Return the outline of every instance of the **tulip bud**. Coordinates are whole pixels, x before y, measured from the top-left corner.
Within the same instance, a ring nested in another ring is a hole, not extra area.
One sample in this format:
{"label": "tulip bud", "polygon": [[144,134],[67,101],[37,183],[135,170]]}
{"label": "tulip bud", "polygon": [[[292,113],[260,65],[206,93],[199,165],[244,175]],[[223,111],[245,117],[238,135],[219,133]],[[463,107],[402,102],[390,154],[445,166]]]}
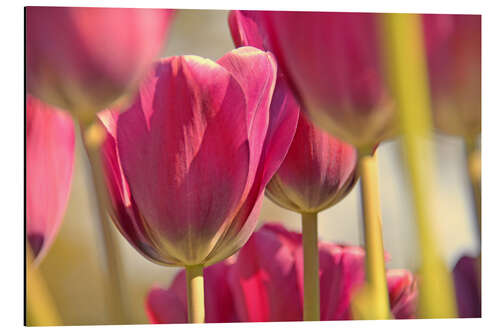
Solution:
{"label": "tulip bud", "polygon": [[379,142],[392,136],[395,132],[393,121],[395,110],[395,105],[384,76],[377,14],[361,13],[267,12],[236,11],[231,13],[230,22],[233,32],[233,39],[253,43],[254,37],[240,33],[234,33],[234,29],[249,31],[251,35],[258,33],[262,34],[261,42],[263,48],[272,52],[277,58],[279,68],[282,70],[304,109],[314,123],[336,137],[370,153]]}
{"label": "tulip bud", "polygon": [[107,107],[124,94],[130,92],[149,68],[154,59],[161,51],[172,16],[172,10],[155,9],[87,8],[69,7],[26,7],[26,49],[27,91],[44,101],[70,111],[77,116],[92,119],[94,113]]}
{"label": "tulip bud", "polygon": [[27,240],[36,262],[40,261],[49,249],[57,234],[65,211],[69,196],[73,171],[75,137],[73,120],[62,111],[47,105],[28,94],[26,105],[26,228]]}
{"label": "tulip bud", "polygon": [[459,15],[429,14],[423,16],[423,22],[433,110],[435,127],[446,134],[469,137],[473,137],[481,132],[481,15]]}
{"label": "tulip bud", "polygon": [[171,57],[158,62],[142,84],[136,100],[125,112],[106,111],[99,116],[107,131],[107,137],[103,147],[104,168],[111,198],[113,220],[120,231],[138,251],[152,261],[167,265],[210,265],[229,257],[243,245],[255,228],[263,197],[265,187],[283,160],[295,132],[298,113],[269,109],[276,78],[276,65],[272,54],[248,47],[232,50],[216,62],[194,56]]}

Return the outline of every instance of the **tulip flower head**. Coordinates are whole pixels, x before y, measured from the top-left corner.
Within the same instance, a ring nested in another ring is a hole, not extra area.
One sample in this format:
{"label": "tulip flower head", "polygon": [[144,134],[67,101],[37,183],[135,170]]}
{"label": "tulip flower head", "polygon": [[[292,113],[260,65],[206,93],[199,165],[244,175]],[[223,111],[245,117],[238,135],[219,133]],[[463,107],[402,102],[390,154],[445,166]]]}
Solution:
{"label": "tulip flower head", "polygon": [[272,52],[277,58],[279,67],[284,73],[295,94],[314,123],[336,137],[370,153],[379,142],[392,136],[395,132],[393,121],[395,110],[395,104],[387,86],[383,71],[383,60],[380,53],[379,30],[377,14],[361,13],[338,13],[234,11],[230,15],[230,23],[234,40],[253,45],[256,34],[261,34],[260,42],[263,48]]}
{"label": "tulip flower head", "polygon": [[479,134],[481,130],[481,15],[446,15],[442,14],[436,15],[423,15],[423,20],[430,85],[435,126],[442,132],[447,134],[467,137]]}
{"label": "tulip flower head", "polygon": [[297,130],[288,153],[278,172],[274,175],[267,187],[266,194],[272,201],[285,208],[301,213],[317,213],[334,205],[346,196],[354,186],[357,180],[356,167],[357,156],[355,148],[331,136],[311,123],[305,116],[301,115],[297,126]]}
{"label": "tulip flower head", "polygon": [[47,105],[28,94],[26,105],[26,224],[27,242],[31,249],[34,259],[38,262],[44,257],[55,238],[61,224],[69,196],[74,163],[74,149],[75,141],[74,124],[72,118],[64,112]]}
{"label": "tulip flower head", "polygon": [[276,77],[276,64],[272,55],[251,47],[232,50],[216,62],[195,56],[172,57],[159,61],[142,84],[135,102],[124,112],[106,111],[99,116],[108,133],[102,151],[115,224],[132,245],[147,258],[160,264],[181,266],[200,265],[208,266],[229,257],[243,245],[255,228],[266,185],[283,160],[295,132],[298,114],[270,108]]}
{"label": "tulip flower head", "polygon": [[26,48],[27,88],[29,92],[46,102],[70,111],[79,116],[91,117],[96,112],[105,108],[134,87],[146,72],[154,59],[160,52],[172,18],[173,11],[161,9],[82,8],[73,7],[26,7]]}
{"label": "tulip flower head", "polygon": [[[301,235],[287,230],[277,224],[266,224],[251,236],[249,240],[236,255],[207,269],[205,274],[207,309],[207,322],[253,322],[276,321],[302,321],[302,260]],[[352,319],[350,307],[355,292],[364,284],[364,250],[359,247],[343,246],[325,242],[319,242],[320,253],[321,320],[347,320]],[[187,316],[184,310],[185,298],[183,272],[179,272],[168,290],[155,285],[150,291],[146,301],[146,311],[151,323],[186,323]],[[414,318],[416,313],[417,295],[416,281],[413,275],[405,270],[388,270],[387,275],[389,294],[392,313],[396,319]]]}

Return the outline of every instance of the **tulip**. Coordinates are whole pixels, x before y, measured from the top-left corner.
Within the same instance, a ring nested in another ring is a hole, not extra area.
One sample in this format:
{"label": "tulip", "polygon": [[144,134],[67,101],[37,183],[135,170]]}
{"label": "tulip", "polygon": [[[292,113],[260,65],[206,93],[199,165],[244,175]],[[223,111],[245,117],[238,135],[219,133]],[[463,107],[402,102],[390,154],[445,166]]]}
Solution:
{"label": "tulip", "polygon": [[462,256],[457,262],[453,270],[453,274],[456,294],[458,311],[460,318],[481,318],[481,294],[480,267],[477,259],[469,256]]}
{"label": "tulip", "polygon": [[293,138],[298,118],[297,112],[270,107],[276,76],[276,65],[272,55],[249,46],[231,51],[216,62],[195,56],[172,57],[159,61],[142,84],[136,100],[125,112],[118,114],[116,110],[105,111],[100,118],[108,133],[101,153],[111,201],[113,220],[120,231],[139,252],[154,262],[165,265],[184,266],[188,268],[209,266],[232,255],[245,243],[255,228],[262,203],[265,187],[282,162]]}
{"label": "tulip", "polygon": [[437,129],[446,134],[458,136],[464,139],[466,148],[468,176],[474,200],[477,226],[479,237],[481,233],[481,182],[480,149],[477,137],[481,131],[481,15],[423,15],[423,21],[434,120],[434,124]]}
{"label": "tulip", "polygon": [[[302,263],[301,235],[287,230],[278,224],[266,224],[254,233],[236,256],[210,267],[206,274],[207,287],[217,285],[223,293],[207,293],[207,302],[211,297],[217,302],[207,309],[211,314],[207,321],[214,322],[233,322],[294,321],[302,320],[302,293],[303,283],[301,271]],[[352,320],[350,306],[354,295],[364,283],[364,252],[361,247],[345,246],[320,241],[321,311],[321,320]],[[170,287],[166,289],[156,286],[151,289],[146,300],[146,312],[151,323],[186,323],[186,315],[177,310],[185,302],[182,284],[177,282],[183,273],[179,273]],[[405,270],[388,270],[389,296],[394,317],[400,319],[415,317],[417,296],[416,281],[412,274]]]}
{"label": "tulip", "polygon": [[160,52],[172,19],[172,11],[161,9],[80,8],[76,7],[26,7],[26,50],[27,88],[28,92],[49,103],[70,111],[80,118],[93,119],[95,112],[102,110],[133,88],[149,68],[154,59]]}
{"label": "tulip", "polygon": [[62,111],[47,105],[28,94],[26,104],[26,226],[27,242],[31,249],[35,263],[39,263],[51,246],[59,230],[69,197],[74,163],[74,153],[75,141],[74,124],[71,118]]}
{"label": "tulip", "polygon": [[356,169],[357,158],[355,148],[329,135],[311,123],[305,116],[300,115],[297,130],[288,153],[277,173],[273,177],[267,187],[266,194],[272,201],[285,208],[301,213],[317,213],[334,205],[346,196],[354,186],[357,180]]}
{"label": "tulip", "polygon": [[481,130],[481,15],[423,15],[423,23],[430,83],[434,120],[434,124],[438,129],[447,134],[466,137],[477,136]]}

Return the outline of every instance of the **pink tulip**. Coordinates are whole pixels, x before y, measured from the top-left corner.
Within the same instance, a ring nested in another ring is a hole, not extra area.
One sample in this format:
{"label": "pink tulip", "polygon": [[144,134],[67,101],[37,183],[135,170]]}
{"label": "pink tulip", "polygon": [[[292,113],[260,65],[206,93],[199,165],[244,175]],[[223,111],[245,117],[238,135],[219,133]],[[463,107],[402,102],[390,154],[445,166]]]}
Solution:
{"label": "pink tulip", "polygon": [[103,109],[134,87],[161,51],[174,11],[162,9],[81,8],[75,7],[26,7],[26,48],[27,88],[29,92],[48,103],[61,107],[75,113],[88,112],[93,113]]}
{"label": "pink tulip", "polygon": [[[383,76],[382,59],[380,55],[379,28],[377,21],[377,14],[359,13],[266,12],[258,12],[236,11],[231,13],[230,22],[234,39],[253,43],[253,36],[258,32],[262,34],[262,47],[273,52],[276,57],[280,68],[284,73],[303,106],[313,122],[331,134],[359,148],[372,150],[379,142],[393,135],[393,121],[395,106]],[[246,37],[242,30],[249,32]]]}
{"label": "pink tulip", "polygon": [[457,303],[459,315],[462,318],[481,318],[481,290],[480,267],[476,258],[468,256],[462,256],[457,262],[453,270],[453,274],[456,294]]}
{"label": "pink tulip", "polygon": [[481,130],[481,15],[446,15],[442,14],[434,15],[423,15],[423,17],[429,76],[435,124],[438,129],[450,135],[467,136],[477,135]]}
{"label": "pink tulip", "polygon": [[[266,224],[254,234],[236,256],[207,269],[205,282],[207,293],[206,298],[207,302],[218,301],[219,305],[206,306],[209,322],[225,322],[298,321],[302,320],[302,241],[300,234],[288,231],[279,224]],[[345,320],[352,319],[350,306],[353,295],[364,284],[364,251],[361,247],[342,246],[331,243],[319,242],[320,260],[321,320]],[[152,323],[186,323],[185,313],[179,314],[178,307],[185,302],[184,286],[181,282],[183,273],[179,273],[170,288],[164,289],[156,286],[149,292],[146,302],[148,317]],[[416,283],[412,274],[404,270],[388,270],[387,275],[392,313],[396,319],[415,318],[417,295]],[[223,292],[219,295],[213,286],[217,286]]]}
{"label": "pink tulip", "polygon": [[265,187],[282,162],[295,132],[298,113],[270,107],[276,76],[276,65],[272,55],[249,46],[231,51],[216,62],[194,56],[173,57],[159,61],[141,86],[139,95],[130,108],[119,115],[114,111],[107,111],[100,116],[108,134],[103,150],[103,157],[113,209],[114,222],[131,244],[150,260],[167,265],[210,265],[229,257],[245,243],[255,228],[262,203]]}
{"label": "pink tulip", "polygon": [[317,213],[334,205],[346,196],[356,184],[357,176],[356,172],[357,158],[356,151],[352,146],[334,138],[311,123],[305,116],[301,115],[297,126],[297,130],[288,153],[283,163],[268,185],[265,193],[272,201],[285,208],[302,213]]}
{"label": "pink tulip", "polygon": [[[301,115],[299,119],[295,136],[286,158],[278,171],[267,186],[266,195],[277,204],[293,211],[316,213],[335,204],[348,194],[356,182],[356,152],[353,147],[334,138],[311,123],[305,116]],[[266,34],[262,29],[263,25],[257,12],[231,11],[229,17],[229,24],[235,46],[249,45],[266,50],[270,49]],[[278,69],[277,87],[272,104],[277,105],[281,103],[283,108],[300,109],[300,107],[284,79],[279,77],[283,75]],[[279,97],[277,91],[283,91]],[[287,98],[279,98],[283,95]]]}
{"label": "pink tulip", "polygon": [[37,262],[46,254],[57,234],[65,211],[69,196],[74,162],[74,147],[75,141],[74,124],[71,118],[62,111],[44,104],[32,96],[28,95],[26,103],[26,225],[27,241]]}

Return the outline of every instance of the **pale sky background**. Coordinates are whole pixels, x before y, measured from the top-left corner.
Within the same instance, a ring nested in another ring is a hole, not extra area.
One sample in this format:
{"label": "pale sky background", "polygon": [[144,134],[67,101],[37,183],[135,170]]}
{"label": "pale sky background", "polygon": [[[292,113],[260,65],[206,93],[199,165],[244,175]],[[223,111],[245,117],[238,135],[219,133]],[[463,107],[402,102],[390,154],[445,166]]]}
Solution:
{"label": "pale sky background", "polygon": [[[78,139],[74,175],[69,204],[59,236],[41,266],[66,325],[85,324],[105,324],[107,319],[100,282],[102,266],[99,256],[96,209],[90,205],[86,156]],[[435,156],[437,171],[435,189],[436,209],[435,234],[444,257],[451,267],[463,252],[474,254],[478,253],[472,201],[466,176],[464,147],[460,139],[437,135],[435,143]],[[390,253],[392,259],[388,264],[388,268],[402,268],[415,269],[418,262],[416,255],[416,242],[411,199],[398,141],[382,143],[378,150],[381,202],[385,250]],[[227,23],[227,11],[192,11],[179,11],[164,54],[168,56],[174,55],[193,54],[215,60],[234,48]],[[126,299],[133,323],[145,323],[144,298],[150,286],[154,283],[168,285],[178,269],[159,266],[148,261],[136,252],[114,228],[122,257],[127,294]],[[362,246],[361,216],[359,183],[341,203],[319,214],[319,233],[320,239]],[[281,221],[291,229],[300,231],[300,215],[281,208],[266,199],[259,221]]]}

